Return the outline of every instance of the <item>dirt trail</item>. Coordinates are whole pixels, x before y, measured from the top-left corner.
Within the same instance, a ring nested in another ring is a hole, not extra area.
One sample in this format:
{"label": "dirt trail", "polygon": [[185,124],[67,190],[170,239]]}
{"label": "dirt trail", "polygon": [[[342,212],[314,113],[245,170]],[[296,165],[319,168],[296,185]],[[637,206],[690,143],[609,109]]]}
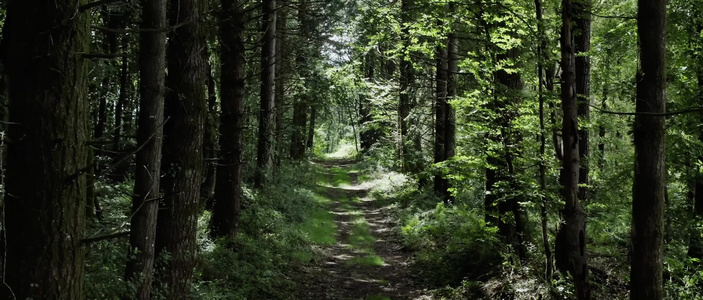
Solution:
{"label": "dirt trail", "polygon": [[331,200],[330,210],[334,217],[336,225],[336,244],[315,246],[316,258],[312,263],[303,267],[298,281],[300,289],[299,299],[355,299],[372,300],[395,299],[424,299],[421,287],[417,284],[410,268],[411,258],[410,254],[402,252],[393,228],[395,224],[388,218],[386,208],[382,207],[368,196],[368,186],[358,181],[358,175],[350,169],[350,163],[336,162],[322,164],[325,176],[329,176],[329,185],[322,183],[319,187],[319,193]]}

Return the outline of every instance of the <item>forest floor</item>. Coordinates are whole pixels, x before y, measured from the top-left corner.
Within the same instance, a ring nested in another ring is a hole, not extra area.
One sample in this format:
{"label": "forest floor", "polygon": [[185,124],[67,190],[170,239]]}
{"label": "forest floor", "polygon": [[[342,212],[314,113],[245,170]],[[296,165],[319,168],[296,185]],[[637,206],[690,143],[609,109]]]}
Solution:
{"label": "forest floor", "polygon": [[375,183],[360,181],[358,173],[353,168],[353,162],[341,160],[319,162],[318,193],[324,200],[327,211],[319,211],[310,223],[312,240],[318,240],[313,249],[313,256],[309,258],[310,263],[303,264],[291,279],[296,282],[299,288],[297,299],[354,299],[373,300],[396,299],[430,299],[423,296],[424,291],[411,269],[413,255],[403,251],[397,235],[396,225],[389,216],[389,208],[382,205],[369,196],[369,192]]}

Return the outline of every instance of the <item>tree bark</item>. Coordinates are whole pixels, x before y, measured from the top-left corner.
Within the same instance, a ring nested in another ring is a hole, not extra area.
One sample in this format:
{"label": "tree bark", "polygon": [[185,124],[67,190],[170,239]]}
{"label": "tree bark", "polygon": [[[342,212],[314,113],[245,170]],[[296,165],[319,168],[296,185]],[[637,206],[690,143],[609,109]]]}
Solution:
{"label": "tree bark", "polygon": [[401,22],[402,30],[401,37],[403,50],[400,65],[399,96],[398,111],[399,145],[399,156],[401,163],[401,169],[406,172],[414,171],[413,164],[410,160],[411,142],[409,139],[409,118],[412,107],[411,87],[414,80],[414,70],[409,51],[410,43],[410,35],[411,9],[413,4],[413,0],[401,0]]}
{"label": "tree bark", "polygon": [[245,84],[245,49],[243,37],[244,25],[242,7],[242,1],[221,0],[220,3],[222,8],[220,34],[221,78],[220,82],[221,88],[220,145],[222,160],[218,165],[214,204],[210,226],[210,235],[214,238],[225,237],[232,238],[236,236],[241,207],[242,189],[242,166]]}
{"label": "tree bark", "polygon": [[[447,81],[447,100],[445,111],[446,116],[445,123],[445,158],[450,159],[456,155],[456,115],[454,107],[448,102],[458,96],[457,88],[458,88],[457,80],[458,72],[459,52],[458,48],[459,40],[456,30],[457,25],[454,23],[452,30],[449,34],[448,45],[448,58]],[[456,10],[455,3],[451,2],[450,4],[450,11],[454,12]],[[447,183],[446,188],[452,187]],[[448,192],[450,201],[452,199]]]}
{"label": "tree bark", "polygon": [[[436,53],[436,91],[435,114],[435,163],[439,163],[447,160],[454,156],[455,150],[455,114],[453,108],[448,101],[456,95],[456,74],[458,71],[458,40],[454,29],[456,24],[451,24],[452,28],[446,41],[446,47],[442,46],[438,46]],[[442,198],[444,202],[448,204],[452,199],[449,181],[441,173],[435,175],[434,182],[434,189],[435,193]],[[449,11],[454,12],[454,4],[450,3]]]}
{"label": "tree bark", "polygon": [[[575,75],[576,91],[578,99],[577,110],[578,117],[588,123],[590,119],[590,76],[591,70],[590,58],[588,52],[590,51],[591,13],[592,7],[591,0],[579,0],[574,3],[574,26],[575,34],[574,38],[575,54],[575,67],[576,71]],[[589,181],[589,129],[583,127],[579,129],[579,154],[580,158],[579,175],[579,197],[580,201],[584,202],[588,200]]]}
{"label": "tree bark", "polygon": [[262,23],[261,32],[263,33],[261,57],[261,91],[257,153],[257,169],[255,179],[255,188],[262,188],[264,183],[270,178],[272,159],[272,142],[274,134],[275,120],[275,91],[274,87],[275,81],[275,59],[276,55],[275,50],[276,39],[275,35],[276,23],[276,12],[275,8],[276,4],[276,0],[262,0]]}
{"label": "tree bark", "polygon": [[[435,51],[436,70],[435,81],[435,129],[434,152],[434,163],[440,163],[446,160],[446,153],[445,146],[447,114],[446,111],[447,105],[447,93],[448,53],[446,45],[439,45]],[[440,197],[446,202],[449,200],[447,196],[448,180],[443,176],[442,171],[435,174],[434,183],[434,191],[436,195]],[[438,20],[438,26],[443,26],[442,22]]]}
{"label": "tree bark", "polygon": [[[635,116],[635,123],[633,132],[635,149],[635,168],[633,189],[632,234],[632,251],[630,293],[633,300],[653,300],[662,299],[664,294],[662,273],[663,251],[663,226],[666,198],[665,135],[665,116],[640,115]],[[637,74],[636,113],[664,113],[666,109],[666,0],[638,0],[638,30],[640,50],[639,70]]]}
{"label": "tree bark", "polygon": [[88,62],[79,54],[89,51],[89,15],[77,12],[80,2],[64,0],[50,1],[27,0],[7,2],[7,18],[4,24],[2,48],[2,58],[9,81],[9,102],[10,122],[17,125],[9,126],[9,135],[4,223],[5,269],[4,285],[0,289],[0,299],[83,299],[84,247],[81,240],[84,235],[86,196],[86,174],[90,167],[86,165],[88,152],[87,143],[91,134],[88,127]]}
{"label": "tree bark", "polygon": [[556,243],[557,267],[570,273],[574,279],[575,292],[577,299],[590,299],[590,291],[586,253],[586,238],[585,215],[580,205],[578,196],[579,170],[580,159],[579,150],[578,122],[576,84],[576,74],[574,36],[572,29],[572,22],[574,14],[573,3],[569,0],[562,0],[561,64],[562,72],[561,97],[563,117],[562,136],[563,141],[562,191],[565,202],[565,207],[563,211],[565,222],[559,230]]}
{"label": "tree bark", "polygon": [[215,86],[216,84],[213,75],[211,63],[209,63],[210,53],[205,52],[204,58],[208,63],[206,72],[207,80],[207,110],[205,119],[204,138],[204,150],[203,154],[204,158],[203,165],[204,170],[203,181],[201,185],[201,206],[207,209],[212,208],[216,179],[217,159],[219,154],[218,149],[218,124],[219,116],[217,108],[217,92]]}
{"label": "tree bark", "polygon": [[[137,288],[136,294],[125,298],[145,300],[151,299],[151,285],[154,268],[155,252],[154,245],[155,241],[158,210],[158,201],[160,197],[161,160],[163,139],[164,112],[166,53],[166,33],[160,32],[145,32],[140,35],[139,67],[140,73],[140,106],[137,131],[137,145],[145,145],[136,155],[135,183],[131,209],[132,213],[130,235],[130,248],[128,260],[125,272],[125,279],[135,284]],[[166,0],[142,0],[142,21],[141,28],[163,28],[167,25],[166,20]]]}
{"label": "tree bark", "polygon": [[[115,114],[114,118],[115,123],[114,127],[112,147],[112,151],[116,152],[120,150],[121,146],[120,141],[123,128],[123,116],[126,105],[128,94],[127,88],[129,72],[128,66],[129,62],[128,56],[123,56],[121,62],[119,85],[119,91],[118,100],[115,106]],[[128,37],[124,36],[121,38],[122,42],[122,50],[127,51],[128,42],[127,41]]]}
{"label": "tree bark", "polygon": [[160,273],[158,279],[159,284],[166,289],[166,299],[181,299],[189,295],[191,279],[195,262],[197,217],[199,212],[200,186],[202,182],[204,120],[206,111],[206,78],[207,63],[203,55],[206,50],[206,38],[205,27],[203,23],[207,0],[171,0],[168,13],[170,24],[184,24],[171,33],[167,49],[168,73],[166,80],[167,91],[165,113],[169,120],[164,127],[164,146],[162,164],[162,190],[165,198],[160,203],[157,227],[156,250],[157,254],[166,252],[171,255],[165,263],[164,272]]}
{"label": "tree bark", "polygon": [[[313,97],[314,89],[310,84],[308,80],[304,84],[305,87],[295,100],[293,106],[292,132],[291,135],[290,154],[293,159],[299,160],[303,158],[308,147],[308,143],[309,133],[307,125],[308,121],[308,111],[315,109],[311,106]],[[311,11],[307,2],[303,1],[300,5],[298,11],[298,22],[300,27],[299,31],[304,44],[297,52],[296,57],[297,68],[300,75],[305,78],[311,78],[315,75],[309,59],[315,56],[312,44],[314,24],[310,16]]]}
{"label": "tree bark", "polygon": [[300,160],[304,157],[306,148],[306,139],[307,113],[308,107],[307,102],[308,96],[305,94],[301,94],[295,102],[293,109],[293,117],[292,121],[293,125],[293,131],[291,135],[290,155],[293,160]]}
{"label": "tree bark", "polygon": [[541,196],[540,197],[540,210],[541,226],[542,244],[545,254],[545,280],[549,282],[552,278],[553,272],[553,261],[548,231],[547,197],[546,162],[545,154],[546,150],[545,109],[544,108],[545,101],[544,92],[544,86],[546,83],[544,63],[548,61],[549,56],[546,52],[547,42],[544,26],[542,0],[535,0],[536,16],[538,24],[538,34],[539,42],[537,51],[538,67],[537,77],[538,81],[539,115],[540,133],[539,137],[540,141],[539,180]]}
{"label": "tree bark", "polygon": [[288,57],[288,48],[286,44],[287,24],[287,4],[285,0],[281,0],[277,13],[276,32],[277,37],[276,48],[276,65],[275,70],[276,76],[275,87],[276,125],[275,129],[276,153],[275,165],[278,169],[284,156],[284,135],[285,129],[284,118],[287,110],[285,106],[286,104],[286,97],[285,93],[286,83],[284,72],[289,72],[286,64]]}
{"label": "tree bark", "polygon": [[[377,135],[377,130],[373,126],[373,116],[371,112],[371,102],[367,94],[361,93],[359,96],[359,113],[360,117],[359,121],[360,141],[362,153],[367,153],[378,138]],[[361,67],[361,71],[366,79],[366,81],[370,83],[374,81],[375,55],[370,50],[365,56],[364,63]]]}

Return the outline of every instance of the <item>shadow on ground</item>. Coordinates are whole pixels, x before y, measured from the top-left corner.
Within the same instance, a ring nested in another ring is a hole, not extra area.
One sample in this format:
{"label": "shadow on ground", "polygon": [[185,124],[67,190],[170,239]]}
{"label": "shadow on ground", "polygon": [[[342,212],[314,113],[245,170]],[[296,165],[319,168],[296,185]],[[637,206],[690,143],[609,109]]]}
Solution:
{"label": "shadow on ground", "polygon": [[301,267],[299,276],[295,277],[300,287],[296,299],[361,299],[368,300],[395,299],[422,299],[422,290],[410,270],[411,256],[402,251],[393,230],[395,224],[387,217],[386,210],[368,196],[368,189],[358,181],[358,175],[353,169],[354,162],[346,160],[316,162],[321,166],[318,179],[318,194],[330,200],[329,210],[333,217],[336,226],[336,243],[315,245],[312,262]]}

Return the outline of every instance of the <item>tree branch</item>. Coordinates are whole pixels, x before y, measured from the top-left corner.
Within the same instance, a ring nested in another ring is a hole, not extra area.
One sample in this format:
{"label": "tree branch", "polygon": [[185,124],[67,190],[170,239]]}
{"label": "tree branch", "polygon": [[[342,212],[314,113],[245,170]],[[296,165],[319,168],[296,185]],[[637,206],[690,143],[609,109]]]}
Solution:
{"label": "tree branch", "polygon": [[93,2],[86,4],[85,4],[79,7],[79,12],[84,12],[90,9],[104,5],[111,4],[109,3],[120,2],[124,0],[100,0],[98,1]]}
{"label": "tree branch", "polygon": [[103,235],[89,238],[85,238],[81,240],[81,243],[88,244],[95,242],[109,239],[122,237],[127,236],[129,236],[130,232],[131,231],[122,231],[124,232],[120,232],[109,234]]}
{"label": "tree branch", "polygon": [[659,113],[651,112],[618,112],[605,110],[593,105],[588,105],[592,108],[602,113],[615,115],[634,116],[665,116],[663,117],[670,116],[674,116],[688,113],[703,112],[703,107],[692,108],[679,111]]}

